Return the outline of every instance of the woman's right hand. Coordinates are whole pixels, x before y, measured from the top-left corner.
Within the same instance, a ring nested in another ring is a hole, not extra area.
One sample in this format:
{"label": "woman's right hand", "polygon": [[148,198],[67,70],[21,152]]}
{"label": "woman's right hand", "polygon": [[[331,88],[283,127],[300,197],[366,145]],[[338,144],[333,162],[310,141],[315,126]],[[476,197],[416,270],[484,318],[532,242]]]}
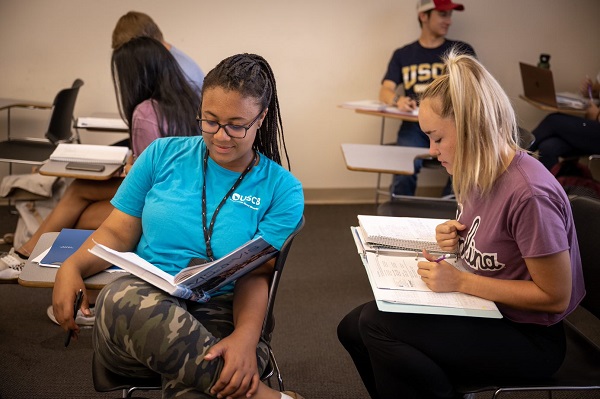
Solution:
{"label": "woman's right hand", "polygon": [[53,312],[56,320],[66,332],[68,330],[73,330],[76,338],[79,332],[79,328],[74,319],[74,304],[76,296],[80,289],[83,291],[83,301],[80,309],[86,316],[91,316],[89,309],[89,303],[87,298],[86,291],[82,276],[75,267],[68,267],[74,265],[64,263],[58,270],[55,281],[53,290],[52,299]]}
{"label": "woman's right hand", "polygon": [[459,236],[458,232],[463,230],[467,227],[456,220],[450,220],[446,222],[437,226],[436,229],[436,240],[438,244],[443,251],[451,252],[455,252],[457,248],[458,244]]}

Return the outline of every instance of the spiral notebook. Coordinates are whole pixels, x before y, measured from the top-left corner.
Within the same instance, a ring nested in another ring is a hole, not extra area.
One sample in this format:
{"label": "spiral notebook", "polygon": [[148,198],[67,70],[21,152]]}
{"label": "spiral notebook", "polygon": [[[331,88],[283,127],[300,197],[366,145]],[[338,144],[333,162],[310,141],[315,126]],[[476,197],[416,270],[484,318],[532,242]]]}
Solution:
{"label": "spiral notebook", "polygon": [[446,219],[401,217],[363,215],[358,215],[359,227],[363,236],[368,244],[374,247],[389,248],[411,251],[420,252],[424,249],[433,253],[448,253],[440,248],[435,239],[435,232],[436,226],[447,221]]}

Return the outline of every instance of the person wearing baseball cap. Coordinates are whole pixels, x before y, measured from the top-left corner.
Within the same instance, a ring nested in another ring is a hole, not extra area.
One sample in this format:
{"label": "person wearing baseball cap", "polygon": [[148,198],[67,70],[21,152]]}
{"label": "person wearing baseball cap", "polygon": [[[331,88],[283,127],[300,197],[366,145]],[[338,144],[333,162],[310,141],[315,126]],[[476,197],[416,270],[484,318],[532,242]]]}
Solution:
{"label": "person wearing baseball cap", "polygon": [[[418,0],[416,9],[421,30],[420,38],[416,41],[396,50],[393,54],[380,87],[379,100],[389,105],[395,106],[404,111],[412,111],[418,108],[417,100],[419,95],[432,80],[442,72],[442,57],[450,48],[457,47],[463,52],[472,56],[476,55],[473,47],[465,42],[447,39],[446,36],[451,25],[453,11],[462,11],[466,8],[462,4],[454,3],[450,0]],[[397,138],[397,145],[415,147],[429,147],[429,140],[419,127],[419,123],[403,121],[400,127]],[[417,183],[417,176],[422,166],[422,160],[415,160],[415,175],[395,175],[391,187],[391,195],[415,195]],[[449,179],[442,195],[446,196],[452,194],[451,183]]]}

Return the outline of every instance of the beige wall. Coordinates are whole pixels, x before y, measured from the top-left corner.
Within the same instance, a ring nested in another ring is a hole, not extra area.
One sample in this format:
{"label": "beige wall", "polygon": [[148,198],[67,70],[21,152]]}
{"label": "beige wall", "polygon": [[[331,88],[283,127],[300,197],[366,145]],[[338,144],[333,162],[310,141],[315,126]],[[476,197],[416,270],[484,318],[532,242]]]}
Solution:
{"label": "beige wall", "polygon": [[[277,0],[231,1],[182,0],[169,2],[156,0],[104,1],[78,0],[1,0],[0,5],[0,96],[50,101],[58,89],[70,85],[76,77],[85,80],[76,107],[76,115],[83,116],[98,112],[117,112],[109,69],[111,32],[118,17],[130,9],[143,11],[151,15],[162,29],[166,39],[194,58],[206,72],[225,57],[238,52],[256,52],[267,58],[276,73],[288,148],[292,161],[292,170],[308,189],[371,188],[375,183],[375,175],[346,171],[339,144],[345,142],[378,143],[380,120],[337,108],[343,101],[376,98],[380,81],[393,50],[417,37],[419,30],[414,0],[307,0],[294,2]],[[595,0],[464,0],[466,12],[455,12],[449,38],[465,40],[474,46],[480,59],[498,79],[513,100],[521,124],[531,130],[544,115],[517,98],[522,89],[517,62],[536,63],[540,52],[552,54],[551,64],[558,90],[576,90],[585,74],[595,76],[600,69],[600,54],[598,50],[600,2]],[[44,118],[31,118],[32,111],[13,112],[14,132],[22,134],[35,129],[44,132]],[[90,143],[105,142],[109,136],[82,132],[83,141]],[[386,140],[393,141],[398,124],[390,121],[387,125]],[[6,115],[0,115],[0,137],[5,138]],[[345,195],[346,190],[330,190],[328,195]],[[0,175],[8,170],[0,164]]]}

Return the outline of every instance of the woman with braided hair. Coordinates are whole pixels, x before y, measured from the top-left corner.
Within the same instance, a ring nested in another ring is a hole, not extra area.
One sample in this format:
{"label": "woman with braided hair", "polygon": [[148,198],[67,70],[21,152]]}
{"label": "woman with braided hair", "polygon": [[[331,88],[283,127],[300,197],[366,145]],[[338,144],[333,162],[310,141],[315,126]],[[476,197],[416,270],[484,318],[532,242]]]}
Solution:
{"label": "woman with braided hair", "polygon": [[[79,331],[73,319],[73,304],[77,291],[86,289],[82,279],[105,269],[109,265],[88,252],[94,240],[120,251],[132,251],[170,274],[175,274],[199,258],[210,260],[219,258],[257,236],[261,236],[278,250],[301,221],[303,210],[303,194],[300,182],[281,165],[282,152],[289,166],[283,135],[274,75],[267,61],[258,55],[240,54],[224,59],[205,77],[197,120],[202,137],[172,137],[155,140],[139,157],[112,200],[115,209],[101,226],[80,249],[61,266],[57,275],[53,293],[54,315],[65,330]],[[96,355],[106,368],[124,376],[143,376],[150,372],[162,374],[164,398],[234,398],[243,397],[283,399],[301,397],[293,392],[281,393],[270,388],[259,380],[267,361],[267,353],[259,338],[266,308],[269,279],[272,273],[273,261],[269,261],[221,290],[205,303],[192,302],[171,296],[133,276],[122,277],[107,285],[101,292],[96,303],[96,321],[93,338]],[[88,305],[85,298],[80,309],[86,313]]]}

